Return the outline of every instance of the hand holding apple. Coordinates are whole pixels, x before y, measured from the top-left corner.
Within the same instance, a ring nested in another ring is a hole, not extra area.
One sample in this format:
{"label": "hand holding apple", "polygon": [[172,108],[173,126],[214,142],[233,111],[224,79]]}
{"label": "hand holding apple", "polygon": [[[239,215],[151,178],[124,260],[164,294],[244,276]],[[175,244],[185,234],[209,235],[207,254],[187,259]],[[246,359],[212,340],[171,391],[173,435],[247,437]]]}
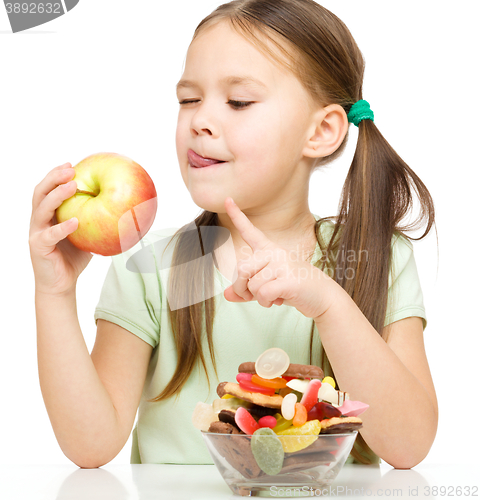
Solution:
{"label": "hand holding apple", "polygon": [[77,247],[84,251],[107,256],[113,256],[128,250],[141,240],[150,228],[155,218],[157,207],[157,197],[154,184],[147,172],[139,165],[127,157],[113,153],[98,153],[87,157],[75,166],[76,193],[61,204],[56,211],[57,222],[61,223],[74,217],[78,218],[78,228],[66,237]]}

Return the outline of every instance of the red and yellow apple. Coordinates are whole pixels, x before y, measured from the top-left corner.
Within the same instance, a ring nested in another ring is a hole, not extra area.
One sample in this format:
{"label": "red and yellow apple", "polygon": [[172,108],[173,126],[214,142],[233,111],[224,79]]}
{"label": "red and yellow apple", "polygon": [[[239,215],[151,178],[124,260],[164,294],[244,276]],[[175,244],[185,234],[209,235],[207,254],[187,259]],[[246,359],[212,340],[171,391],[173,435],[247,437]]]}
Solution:
{"label": "red and yellow apple", "polygon": [[79,220],[78,228],[67,237],[78,249],[105,256],[113,256],[126,251],[138,243],[148,231],[153,223],[157,208],[157,196],[154,184],[147,172],[137,163],[125,156],[113,153],[99,153],[88,156],[74,167],[77,192],[63,203],[56,211],[56,220],[60,223],[74,217]]}

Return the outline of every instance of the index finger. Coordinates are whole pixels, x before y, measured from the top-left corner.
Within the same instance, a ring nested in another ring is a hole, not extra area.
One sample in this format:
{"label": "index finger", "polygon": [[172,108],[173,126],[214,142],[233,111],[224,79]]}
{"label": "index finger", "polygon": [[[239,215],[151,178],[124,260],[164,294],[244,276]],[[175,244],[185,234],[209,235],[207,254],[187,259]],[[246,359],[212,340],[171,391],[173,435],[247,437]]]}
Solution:
{"label": "index finger", "polygon": [[[47,194],[59,185],[71,179],[74,172],[71,163],[68,162],[49,171],[42,181],[35,187],[32,199],[32,208],[34,212],[37,209],[42,200],[46,197]],[[66,171],[65,174],[61,171]]]}
{"label": "index finger", "polygon": [[227,213],[245,242],[254,250],[262,250],[271,242],[262,231],[255,227],[235,203],[231,197],[225,199],[225,204],[227,211]]}

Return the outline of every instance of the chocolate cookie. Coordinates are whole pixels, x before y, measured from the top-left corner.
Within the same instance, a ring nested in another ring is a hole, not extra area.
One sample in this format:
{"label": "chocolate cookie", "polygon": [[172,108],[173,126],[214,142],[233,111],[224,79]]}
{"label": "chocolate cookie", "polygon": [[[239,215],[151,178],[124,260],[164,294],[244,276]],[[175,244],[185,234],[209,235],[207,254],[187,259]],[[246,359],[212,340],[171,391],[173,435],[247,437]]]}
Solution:
{"label": "chocolate cookie", "polygon": [[[214,435],[210,436],[210,442],[216,449],[219,454],[235,469],[248,479],[253,479],[265,475],[265,474],[259,467],[252,453],[251,449],[250,436],[240,435],[229,437],[223,436],[219,433],[218,437]],[[223,422],[214,422],[218,424],[223,424],[232,428],[232,426]]]}
{"label": "chocolate cookie", "polygon": [[[283,374],[284,376],[293,377],[301,379],[309,378],[310,379],[324,379],[324,372],[320,367],[313,365],[294,364],[290,364],[287,370]],[[254,374],[256,373],[255,366],[255,362],[244,362],[239,365],[238,370],[239,373],[249,373]]]}
{"label": "chocolate cookie", "polygon": [[333,418],[321,420],[322,427],[320,432],[323,434],[337,434],[342,433],[349,432],[360,429],[363,425],[362,420],[358,417],[333,417]]}
{"label": "chocolate cookie", "polygon": [[227,434],[245,434],[240,431],[236,425],[235,426],[230,423],[223,421],[216,421],[211,423],[208,432],[214,433]]}
{"label": "chocolate cookie", "polygon": [[218,417],[219,421],[227,423],[231,425],[240,431],[235,421],[235,416],[236,410],[222,410],[218,413]]}
{"label": "chocolate cookie", "polygon": [[269,396],[259,393],[248,392],[242,389],[237,383],[227,382],[221,382],[217,387],[217,393],[220,398],[226,394],[229,394],[246,401],[251,402],[257,405],[272,408],[281,408],[283,397],[279,395]]}
{"label": "chocolate cookie", "polygon": [[307,453],[298,452],[294,454],[286,454],[284,460],[283,467],[280,472],[281,474],[299,471],[303,471],[321,465],[329,465],[335,458],[333,454],[327,451],[321,452],[314,455]]}

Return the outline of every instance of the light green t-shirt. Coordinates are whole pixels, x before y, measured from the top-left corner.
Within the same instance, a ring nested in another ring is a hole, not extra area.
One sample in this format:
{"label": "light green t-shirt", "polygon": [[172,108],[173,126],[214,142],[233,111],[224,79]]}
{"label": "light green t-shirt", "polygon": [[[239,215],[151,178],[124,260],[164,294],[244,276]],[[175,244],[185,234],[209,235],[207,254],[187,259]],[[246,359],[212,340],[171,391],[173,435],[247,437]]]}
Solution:
{"label": "light green t-shirt", "polygon": [[[200,432],[192,425],[192,413],[198,401],[209,403],[218,398],[216,387],[222,381],[235,381],[238,367],[244,361],[255,361],[259,354],[271,347],[278,347],[288,352],[291,363],[309,364],[310,335],[313,319],[306,317],[293,307],[285,306],[266,308],[256,302],[238,303],[226,301],[222,292],[232,283],[215,268],[215,318],[213,328],[213,338],[218,375],[217,379],[212,364],[208,365],[211,384],[209,389],[205,374],[201,366],[195,369],[178,396],[154,403],[145,401],[157,396],[169,382],[175,370],[177,359],[175,344],[169,322],[167,300],[168,266],[162,261],[155,272],[132,272],[126,268],[127,260],[142,248],[155,248],[155,256],[161,256],[164,247],[177,228],[149,232],[139,244],[126,252],[113,257],[101,293],[94,315],[95,321],[99,318],[118,324],[152,346],[153,350],[139,407],[137,420],[132,437],[131,463],[213,464]],[[419,316],[427,326],[422,294],[411,242],[396,234],[392,241],[394,266],[390,269],[389,284],[389,299],[385,325],[410,316]],[[315,326],[313,359],[320,359],[320,337]],[[322,256],[318,242],[311,264]],[[205,338],[204,352],[208,353],[208,346]],[[211,358],[206,354],[206,363]]]}

